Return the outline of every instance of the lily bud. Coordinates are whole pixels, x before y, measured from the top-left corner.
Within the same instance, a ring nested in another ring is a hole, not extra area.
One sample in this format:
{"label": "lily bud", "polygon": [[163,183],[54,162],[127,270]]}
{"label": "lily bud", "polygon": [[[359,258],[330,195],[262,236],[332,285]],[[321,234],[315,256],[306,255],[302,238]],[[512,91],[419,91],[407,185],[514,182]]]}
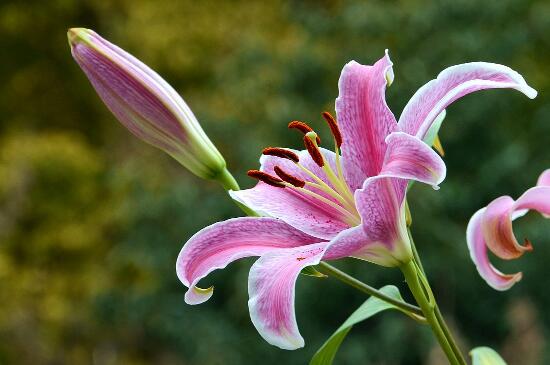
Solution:
{"label": "lily bud", "polygon": [[131,132],[144,141],[166,152],[197,176],[207,179],[223,180],[222,176],[226,174],[226,164],[222,156],[204,132],[192,111],[174,89],[155,72],[143,63],[128,53],[104,39],[91,30],[80,28],[72,28],[67,32],[72,55],[86,75],[102,100],[119,121]]}

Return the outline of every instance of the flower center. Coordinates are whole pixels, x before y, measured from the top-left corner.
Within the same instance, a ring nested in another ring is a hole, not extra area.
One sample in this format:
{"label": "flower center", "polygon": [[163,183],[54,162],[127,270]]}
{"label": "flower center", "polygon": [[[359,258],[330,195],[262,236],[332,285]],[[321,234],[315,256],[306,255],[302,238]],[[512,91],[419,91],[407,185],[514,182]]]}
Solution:
{"label": "flower center", "polygon": [[315,131],[306,123],[299,121],[293,121],[287,126],[291,129],[296,129],[304,134],[303,140],[305,147],[312,159],[320,168],[323,176],[320,176],[300,163],[298,154],[284,148],[268,147],[263,150],[264,155],[274,156],[292,161],[297,167],[310,177],[312,181],[306,181],[289,173],[278,166],[274,167],[275,176],[259,170],[249,170],[247,175],[275,187],[292,189],[329,206],[336,210],[343,216],[343,220],[351,226],[355,226],[361,224],[361,219],[355,205],[353,193],[344,179],[339,150],[343,141],[341,133],[336,120],[330,113],[326,112],[322,114],[330,129],[334,140],[335,160],[333,168],[319,147],[321,140]]}

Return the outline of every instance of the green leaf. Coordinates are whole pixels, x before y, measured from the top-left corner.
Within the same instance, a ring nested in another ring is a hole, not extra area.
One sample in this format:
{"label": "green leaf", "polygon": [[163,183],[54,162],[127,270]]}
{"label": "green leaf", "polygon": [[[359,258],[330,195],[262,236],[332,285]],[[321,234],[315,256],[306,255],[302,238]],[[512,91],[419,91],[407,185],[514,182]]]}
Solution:
{"label": "green leaf", "polygon": [[303,268],[300,273],[303,275],[319,278],[327,278],[327,275],[324,274],[320,272],[313,266],[308,266],[304,268]]}
{"label": "green leaf", "polygon": [[[380,312],[389,309],[400,309],[393,305],[375,297],[370,297],[354,312],[351,315],[332,335],[315,354],[310,362],[310,365],[329,365],[333,363],[335,355],[344,339],[352,327],[352,326],[373,316]],[[392,285],[388,285],[380,289],[380,291],[387,295],[399,300],[403,300],[399,292],[398,288]]]}
{"label": "green leaf", "polygon": [[488,347],[478,347],[470,351],[470,355],[472,358],[472,365],[506,365],[506,363],[498,353],[494,350]]}
{"label": "green leaf", "polygon": [[425,136],[423,140],[424,142],[430,146],[433,146],[434,143],[438,134],[440,128],[446,116],[446,112],[444,109],[436,118],[430,127]]}

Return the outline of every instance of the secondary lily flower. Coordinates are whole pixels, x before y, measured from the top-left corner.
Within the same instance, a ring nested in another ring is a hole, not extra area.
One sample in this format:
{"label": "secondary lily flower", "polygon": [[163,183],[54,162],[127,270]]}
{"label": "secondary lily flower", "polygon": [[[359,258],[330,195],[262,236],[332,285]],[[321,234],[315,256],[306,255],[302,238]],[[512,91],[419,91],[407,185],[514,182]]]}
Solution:
{"label": "secondary lily flower", "polygon": [[513,221],[524,215],[530,210],[535,210],[548,219],[550,215],[550,169],[543,172],[539,178],[536,186],[528,190],[515,201],[510,196],[503,196],[494,200],[486,207],[479,210],[472,216],[467,229],[467,242],[471,257],[475,264],[480,275],[490,286],[497,290],[507,290],[522,278],[522,273],[504,274],[491,265],[488,257],[487,248],[499,258],[510,260],[522,256],[524,252],[532,250],[531,242],[526,239],[523,245],[519,244],[513,232]]}
{"label": "secondary lily flower", "polygon": [[386,266],[396,266],[409,262],[412,256],[405,220],[405,193],[410,179],[436,186],[443,181],[446,171],[443,161],[424,141],[449,103],[473,91],[491,88],[515,88],[532,98],[536,95],[519,74],[504,66],[485,63],[473,63],[450,67],[419,90],[408,103],[398,123],[385,102],[385,89],[393,80],[392,63],[387,54],[372,66],[365,66],[353,61],[344,66],[339,82],[339,95],[336,101],[337,122],[329,113],[322,113],[334,136],[335,152],[320,148],[318,135],[304,122],[291,122],[288,126],[304,133],[305,151],[296,151],[280,148],[266,148],[260,160],[261,169],[249,171],[249,175],[260,180],[252,189],[230,192],[233,198],[265,216],[237,218],[214,224],[195,234],[182,248],[177,261],[177,275],[188,289],[185,299],[188,304],[199,304],[209,299],[214,288],[198,289],[195,284],[209,273],[243,257],[262,256],[251,268],[248,285],[250,314],[253,323],[263,338],[272,344],[284,349],[294,349],[304,346],[304,341],[298,330],[294,309],[294,288],[296,279],[303,268],[327,260],[354,257]]}
{"label": "secondary lily flower", "polygon": [[202,178],[215,179],[225,171],[226,165],[224,159],[205,133],[191,110],[175,90],[155,72],[133,56],[101,37],[92,30],[74,27],[67,32],[72,55],[86,75],[102,100],[119,121],[131,132],[144,141],[165,151],[193,173]]}

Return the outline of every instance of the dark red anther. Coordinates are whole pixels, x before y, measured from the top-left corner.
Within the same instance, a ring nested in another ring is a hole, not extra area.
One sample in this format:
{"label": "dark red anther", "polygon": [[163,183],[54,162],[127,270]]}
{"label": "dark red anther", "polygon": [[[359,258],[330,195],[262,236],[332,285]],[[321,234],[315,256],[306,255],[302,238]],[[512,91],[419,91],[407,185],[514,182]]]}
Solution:
{"label": "dark red anther", "polygon": [[330,113],[326,111],[322,113],[323,118],[327,121],[328,124],[332,134],[338,147],[341,147],[343,141],[342,139],[342,135],[339,128],[338,124],[336,120]]}
{"label": "dark red anther", "polygon": [[269,155],[278,157],[288,159],[296,163],[300,162],[299,161],[299,156],[295,153],[289,150],[283,148],[271,147],[267,147],[261,152],[265,155]]}
{"label": "dark red anther", "polygon": [[[303,134],[307,134],[309,132],[313,132],[313,130],[309,125],[304,122],[298,121],[293,121],[288,124],[288,128],[291,129],[296,129],[303,133]],[[316,141],[319,146],[321,142],[321,141],[319,137],[317,135]]]}
{"label": "dark red anther", "polygon": [[247,175],[251,177],[259,180],[267,184],[275,187],[284,188],[285,186],[282,180],[276,177],[261,171],[257,170],[248,170]]}
{"label": "dark red anther", "polygon": [[314,162],[320,167],[324,167],[324,160],[321,153],[319,149],[314,143],[308,136],[304,136],[304,142],[305,146]]}
{"label": "dark red anther", "polygon": [[298,178],[294,176],[289,174],[283,170],[278,166],[274,166],[274,171],[277,175],[280,178],[284,181],[289,183],[294,186],[297,187],[301,188],[305,186],[305,181]]}

